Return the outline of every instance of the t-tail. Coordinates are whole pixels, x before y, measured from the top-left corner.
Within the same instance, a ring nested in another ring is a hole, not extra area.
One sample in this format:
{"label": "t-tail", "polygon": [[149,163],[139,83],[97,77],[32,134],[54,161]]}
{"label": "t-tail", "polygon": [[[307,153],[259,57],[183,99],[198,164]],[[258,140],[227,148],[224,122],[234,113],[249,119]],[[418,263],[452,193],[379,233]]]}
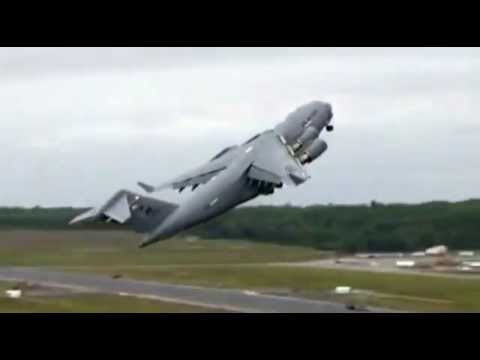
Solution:
{"label": "t-tail", "polygon": [[71,225],[88,222],[112,223],[124,225],[139,233],[148,233],[153,230],[161,223],[167,219],[178,207],[179,205],[144,196],[125,190],[120,190],[111,197],[108,201],[98,208],[93,208],[77,216],[68,223]]}

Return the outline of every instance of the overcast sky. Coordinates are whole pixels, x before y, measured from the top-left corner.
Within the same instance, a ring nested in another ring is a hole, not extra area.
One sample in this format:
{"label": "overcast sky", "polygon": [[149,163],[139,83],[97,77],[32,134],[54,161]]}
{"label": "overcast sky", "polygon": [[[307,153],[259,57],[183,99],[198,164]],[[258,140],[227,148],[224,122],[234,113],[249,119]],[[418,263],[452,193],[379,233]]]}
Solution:
{"label": "overcast sky", "polygon": [[[330,149],[307,169],[313,178],[298,188],[285,188],[271,196],[258,199],[249,204],[365,203],[373,199],[384,202],[420,202],[434,200],[460,200],[480,197],[480,49],[456,48],[353,48],[0,48],[0,169],[0,205],[89,206],[104,200],[120,187],[138,191],[136,181],[160,183],[208,160],[224,147],[242,142],[256,133],[272,127],[298,106],[313,100],[324,100],[333,103],[335,132],[323,135]],[[183,196],[167,190],[156,196],[177,202]]]}

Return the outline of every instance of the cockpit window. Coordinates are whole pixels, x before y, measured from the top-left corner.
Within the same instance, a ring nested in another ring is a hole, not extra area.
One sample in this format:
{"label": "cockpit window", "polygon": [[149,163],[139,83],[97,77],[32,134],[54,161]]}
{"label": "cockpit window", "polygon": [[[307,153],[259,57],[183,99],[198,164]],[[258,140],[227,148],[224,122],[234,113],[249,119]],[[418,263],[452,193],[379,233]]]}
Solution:
{"label": "cockpit window", "polygon": [[261,134],[258,134],[254,136],[244,143],[243,145],[249,144],[250,143],[257,139]]}

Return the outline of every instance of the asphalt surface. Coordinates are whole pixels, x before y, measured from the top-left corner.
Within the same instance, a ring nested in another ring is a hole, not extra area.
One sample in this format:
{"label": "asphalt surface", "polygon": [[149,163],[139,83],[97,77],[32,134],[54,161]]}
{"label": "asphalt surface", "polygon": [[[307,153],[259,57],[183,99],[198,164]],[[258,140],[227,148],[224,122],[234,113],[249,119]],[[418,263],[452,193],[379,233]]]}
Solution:
{"label": "asphalt surface", "polygon": [[[105,276],[85,274],[69,273],[36,268],[0,267],[0,280],[9,281],[27,281],[47,286],[69,288],[79,290],[93,291],[106,294],[112,294],[122,296],[132,296],[212,308],[234,312],[269,313],[359,313],[359,310],[348,310],[344,304],[290,297],[259,294],[254,292],[238,290],[206,288],[190,286],[165,284],[157,282],[126,279],[114,279]],[[387,310],[379,309],[367,309],[371,312],[387,312]]]}

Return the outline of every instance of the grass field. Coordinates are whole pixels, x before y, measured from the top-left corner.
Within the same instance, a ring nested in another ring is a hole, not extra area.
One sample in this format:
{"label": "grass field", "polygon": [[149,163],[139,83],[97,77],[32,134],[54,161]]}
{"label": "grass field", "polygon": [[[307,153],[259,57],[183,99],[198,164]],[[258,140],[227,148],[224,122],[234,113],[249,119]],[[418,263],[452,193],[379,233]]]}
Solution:
{"label": "grass field", "polygon": [[108,266],[138,266],[212,264],[260,263],[274,261],[300,261],[321,258],[322,253],[307,248],[254,243],[233,240],[223,241],[206,240],[188,241],[183,239],[164,241],[147,248],[139,249],[138,245],[141,239],[141,235],[120,231],[58,231],[13,230],[9,231],[0,231],[0,266],[10,265],[25,266],[93,266],[97,267]]}
{"label": "grass field", "polygon": [[[121,274],[125,277],[163,281],[173,283],[232,288],[250,289],[271,292],[282,291],[301,296],[316,298],[331,298],[330,292],[335,286],[344,285],[365,291],[358,297],[367,304],[402,310],[425,311],[480,311],[480,281],[472,279],[458,279],[400,274],[376,273],[355,271],[276,266],[266,264],[272,262],[305,261],[319,258],[328,254],[307,248],[272,245],[230,240],[221,241],[201,240],[191,242],[184,239],[170,240],[145,249],[137,249],[139,235],[124,232],[104,231],[48,231],[2,231],[0,235],[0,265],[19,265],[53,267],[71,271],[85,271],[110,275]],[[98,295],[77,295],[66,299],[54,299],[58,304],[62,309],[73,309],[81,311],[110,311],[105,303],[112,303],[112,298]],[[119,302],[119,308],[138,307],[139,311],[152,311],[154,305],[167,310],[173,304],[159,304],[141,300],[115,297]],[[0,311],[6,306],[0,301]]]}
{"label": "grass field", "polygon": [[191,313],[216,312],[215,310],[199,307],[139,298],[97,294],[67,294],[59,296],[31,296],[27,294],[18,299],[11,299],[3,295],[6,289],[11,288],[12,283],[0,282],[0,313],[6,313],[10,312],[19,313],[67,313],[71,312],[78,313]]}

